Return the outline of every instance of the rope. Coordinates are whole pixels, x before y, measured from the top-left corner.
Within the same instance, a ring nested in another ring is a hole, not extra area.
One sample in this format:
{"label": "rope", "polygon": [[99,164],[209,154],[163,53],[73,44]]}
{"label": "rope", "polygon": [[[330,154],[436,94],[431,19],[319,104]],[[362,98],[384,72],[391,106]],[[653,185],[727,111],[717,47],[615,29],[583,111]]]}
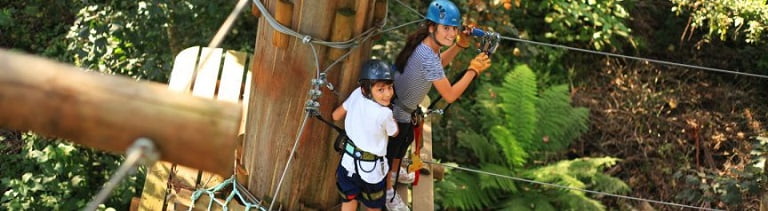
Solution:
{"label": "rope", "polygon": [[429,161],[423,161],[424,163],[440,165],[445,167],[487,175],[509,179],[517,181],[530,183],[560,188],[579,191],[588,193],[604,195],[620,198],[653,203],[685,208],[689,208],[703,210],[721,211],[723,210],[701,207],[697,207],[693,206],[661,201],[621,195],[603,192],[577,188],[561,185],[542,182],[511,176],[494,173],[485,171],[462,167],[457,166],[453,166],[435,162]]}
{"label": "rope", "polygon": [[672,66],[674,66],[716,72],[733,74],[738,75],[768,79],[768,76],[764,75],[741,72],[716,68],[705,67],[701,66],[678,63],[666,61],[625,55],[591,50],[584,49],[578,48],[555,44],[534,41],[504,36],[501,36],[502,39],[544,46],[582,52],[601,55],[635,60],[654,63]]}
{"label": "rope", "polygon": [[381,31],[380,32],[380,33],[384,33],[401,28],[412,24],[419,23],[424,21],[424,19],[419,19],[421,20],[416,20],[403,24],[393,27],[385,29]]}
{"label": "rope", "polygon": [[[261,200],[259,200],[248,192],[242,185],[238,183],[234,176],[233,176],[228,179],[224,181],[216,186],[208,189],[199,189],[194,192],[191,197],[191,204],[188,210],[192,211],[196,202],[202,194],[208,195],[211,200],[208,204],[207,210],[212,210],[213,201],[215,202],[223,208],[223,210],[228,210],[228,204],[236,197],[243,203],[246,208],[245,210],[249,210],[252,208],[262,211],[267,211],[261,204]],[[221,201],[215,199],[215,193],[223,189],[230,184],[233,186],[232,190],[224,202],[219,202]],[[241,191],[245,193],[245,198],[241,192]]]}
{"label": "rope", "polygon": [[346,49],[347,48],[352,48],[358,44],[359,38],[367,34],[372,33],[377,29],[374,27],[370,28],[356,37],[347,41],[335,42],[326,41],[312,38],[310,35],[305,35],[295,31],[279,23],[269,12],[260,0],[252,0],[253,4],[257,6],[260,11],[267,22],[276,30],[282,33],[293,36],[299,39],[304,40],[310,40],[312,43],[324,45],[329,47]]}

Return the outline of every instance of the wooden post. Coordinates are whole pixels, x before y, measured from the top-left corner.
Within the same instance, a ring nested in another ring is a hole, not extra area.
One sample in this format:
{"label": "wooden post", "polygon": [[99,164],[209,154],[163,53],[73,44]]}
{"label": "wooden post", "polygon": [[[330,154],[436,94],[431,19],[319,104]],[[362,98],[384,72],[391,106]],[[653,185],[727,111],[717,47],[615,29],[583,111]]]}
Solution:
{"label": "wooden post", "polygon": [[[418,185],[413,186],[412,198],[413,210],[434,210],[434,188],[433,167],[430,163],[423,166],[428,169],[431,173],[429,174],[421,174]],[[432,152],[432,119],[428,116],[423,124],[422,141],[422,147],[420,151],[420,158],[424,161],[433,161]],[[420,104],[425,108],[429,106],[431,101],[426,96]]]}
{"label": "wooden post", "polygon": [[141,81],[124,77],[105,75],[94,72],[86,72],[76,67],[33,56],[25,55],[0,49],[0,125],[21,130],[30,130],[47,135],[65,138],[75,143],[111,152],[123,153],[138,137],[146,137],[153,140],[161,155],[161,159],[225,175],[231,174],[232,165],[221,165],[233,163],[233,152],[241,117],[241,106],[235,103],[210,100],[179,93],[168,90],[165,84]]}
{"label": "wooden post", "polygon": [[[331,41],[339,42],[340,41],[346,41],[352,37],[352,27],[354,23],[354,17],[355,11],[350,8],[343,8],[336,11],[331,34]],[[334,61],[341,57],[345,53],[350,50],[348,49],[329,48],[328,57],[329,60]]]}
{"label": "wooden post", "polygon": [[[258,18],[261,17],[261,13],[260,11],[255,4],[251,4],[251,13],[254,17]],[[258,0],[260,1],[262,0]]]}
{"label": "wooden post", "polygon": [[[331,133],[331,128],[316,120],[309,118],[305,129],[299,140],[299,146],[277,196],[273,196],[288,158],[305,112],[304,108],[311,87],[310,80],[315,77],[317,69],[311,47],[296,39],[284,49],[267,44],[277,39],[273,28],[266,21],[263,17],[259,22],[255,50],[252,62],[253,77],[243,158],[246,168],[250,174],[247,186],[252,193],[259,198],[279,201],[275,207],[280,207],[284,210],[294,210],[302,208],[328,209],[338,204],[338,195],[335,184],[335,170],[338,163],[338,155],[332,148],[332,141],[327,138]],[[295,8],[297,17],[293,17],[293,30],[309,35],[315,39],[330,40],[332,25],[338,6],[327,1],[296,1]],[[369,0],[360,0],[353,3],[366,6],[362,7],[356,6],[355,25],[360,25],[353,33],[361,32],[366,23],[358,23],[356,19],[367,20],[372,11],[368,9]],[[320,99],[320,112],[328,118],[336,105],[335,97],[323,88],[324,95]],[[321,71],[328,65],[327,48],[322,45],[315,44]],[[367,58],[370,50],[370,44],[359,47],[351,56],[359,58]],[[345,61],[344,66],[350,66],[354,73],[340,73],[357,75],[361,59]],[[267,1],[263,2],[270,13],[274,13],[282,3],[278,1]],[[356,80],[341,80],[333,85],[350,87]],[[344,99],[349,90],[339,90]]]}
{"label": "wooden post", "polygon": [[[275,18],[280,24],[292,29],[291,25],[293,13],[293,3],[282,0],[277,1],[277,9],[275,13]],[[275,30],[273,33],[273,45],[280,48],[286,48],[291,37],[287,35]]]}

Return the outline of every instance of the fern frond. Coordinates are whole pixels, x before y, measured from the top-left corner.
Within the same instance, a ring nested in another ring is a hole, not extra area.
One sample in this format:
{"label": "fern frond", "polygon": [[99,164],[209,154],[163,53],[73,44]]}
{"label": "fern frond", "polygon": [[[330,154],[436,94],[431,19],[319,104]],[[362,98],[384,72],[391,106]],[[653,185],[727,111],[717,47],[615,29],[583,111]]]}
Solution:
{"label": "fern frond", "polygon": [[511,197],[500,203],[500,206],[495,208],[500,210],[517,211],[554,211],[559,210],[552,205],[550,201],[550,197],[536,192],[526,192],[523,194],[518,194]]}
{"label": "fern frond", "polygon": [[625,194],[630,192],[631,188],[623,181],[617,178],[604,174],[597,174],[594,178],[594,183],[593,181],[594,186],[593,190],[609,193],[620,194]]}
{"label": "fern frond", "polygon": [[444,180],[436,184],[436,200],[447,208],[457,208],[463,210],[478,210],[492,205],[498,200],[500,196],[504,195],[503,192],[497,189],[489,188],[481,188],[478,182],[476,173],[460,171],[454,171]]}
{"label": "fern frond", "polygon": [[495,141],[489,140],[485,137],[473,131],[459,131],[457,134],[458,142],[459,146],[467,148],[471,150],[473,155],[477,157],[481,163],[505,163],[506,161],[503,156],[499,156],[502,152]]}
{"label": "fern frond", "polygon": [[530,148],[530,144],[535,134],[535,129],[537,122],[536,102],[537,98],[536,76],[527,65],[517,65],[515,69],[506,76],[500,88],[495,89],[501,101],[500,108],[505,124],[504,125],[521,145],[526,149]]}
{"label": "fern frond", "polygon": [[[481,174],[477,178],[482,188],[490,188],[502,190],[506,192],[514,193],[518,192],[517,186],[513,180],[506,178],[489,175]],[[511,169],[505,166],[493,164],[486,164],[481,166],[480,170],[495,173],[501,175],[515,175],[516,173]]]}
{"label": "fern frond", "polygon": [[561,205],[560,209],[569,210],[584,210],[597,211],[601,211],[605,210],[605,206],[598,201],[590,198],[586,196],[582,191],[570,191],[565,194],[559,194],[556,199]]}
{"label": "fern frond", "polygon": [[581,107],[573,107],[571,104],[571,99],[566,85],[560,85],[549,88],[540,95],[537,105],[539,121],[536,127],[536,140],[542,140],[547,137],[546,142],[542,141],[542,144],[533,145],[539,147],[535,150],[550,151],[554,151],[561,150],[569,146],[572,141],[588,130],[589,109]]}
{"label": "fern frond", "polygon": [[494,140],[500,145],[505,157],[507,162],[510,166],[517,167],[522,167],[527,161],[528,154],[524,148],[522,143],[513,135],[511,131],[504,127],[498,126],[491,129],[490,133]]}

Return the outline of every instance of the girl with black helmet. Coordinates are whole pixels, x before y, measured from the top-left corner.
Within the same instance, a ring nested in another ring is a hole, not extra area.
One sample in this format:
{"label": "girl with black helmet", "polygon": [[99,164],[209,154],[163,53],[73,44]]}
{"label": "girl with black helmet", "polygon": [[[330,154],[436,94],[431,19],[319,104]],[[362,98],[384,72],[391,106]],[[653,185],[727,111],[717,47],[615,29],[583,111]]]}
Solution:
{"label": "girl with black helmet", "polygon": [[[425,24],[417,31],[409,36],[405,46],[396,58],[395,65],[397,72],[395,76],[395,90],[397,94],[397,98],[394,103],[393,112],[399,128],[400,134],[391,140],[388,146],[387,157],[392,163],[391,176],[395,176],[400,167],[400,161],[414,138],[412,116],[418,105],[427,94],[433,85],[441,96],[449,103],[457,100],[474,78],[491,66],[490,58],[484,53],[479,53],[472,61],[461,79],[453,85],[446,77],[444,69],[462,49],[469,47],[469,30],[459,32],[461,17],[457,6],[448,0],[436,0],[431,2],[427,11]],[[399,197],[394,196],[392,180],[387,180],[387,207],[391,210],[407,210],[407,208]],[[439,51],[444,47],[448,47],[444,52]]]}
{"label": "girl with black helmet", "polygon": [[340,120],[343,116],[345,120],[346,133],[349,138],[342,148],[342,158],[337,169],[337,187],[342,196],[342,210],[357,210],[359,200],[371,210],[379,210],[384,206],[385,200],[384,196],[385,180],[389,166],[385,157],[389,137],[397,135],[398,129],[392,115],[391,104],[394,93],[393,83],[394,77],[394,72],[388,63],[378,60],[369,60],[362,65],[359,82],[360,87],[354,90],[341,106],[334,110],[332,116],[334,120]]}

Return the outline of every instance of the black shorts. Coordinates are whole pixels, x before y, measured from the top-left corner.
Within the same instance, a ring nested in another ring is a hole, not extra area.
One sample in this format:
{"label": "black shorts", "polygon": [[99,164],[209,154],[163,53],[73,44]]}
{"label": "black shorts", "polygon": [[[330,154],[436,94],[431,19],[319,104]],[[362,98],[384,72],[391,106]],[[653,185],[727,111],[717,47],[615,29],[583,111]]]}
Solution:
{"label": "black shorts", "polygon": [[394,137],[390,137],[389,140],[386,157],[391,163],[395,159],[401,159],[404,157],[409,146],[414,140],[414,125],[411,123],[398,123],[398,135]]}
{"label": "black shorts", "polygon": [[[348,176],[349,172],[342,166],[338,165],[336,174],[337,180],[337,189],[342,196],[342,202],[348,202],[353,200],[357,200],[363,203],[366,207],[373,208],[383,208],[385,205],[385,180],[381,180],[379,183],[371,184],[366,182],[360,178],[359,174],[354,174],[350,177]],[[368,196],[363,196],[364,193]]]}

